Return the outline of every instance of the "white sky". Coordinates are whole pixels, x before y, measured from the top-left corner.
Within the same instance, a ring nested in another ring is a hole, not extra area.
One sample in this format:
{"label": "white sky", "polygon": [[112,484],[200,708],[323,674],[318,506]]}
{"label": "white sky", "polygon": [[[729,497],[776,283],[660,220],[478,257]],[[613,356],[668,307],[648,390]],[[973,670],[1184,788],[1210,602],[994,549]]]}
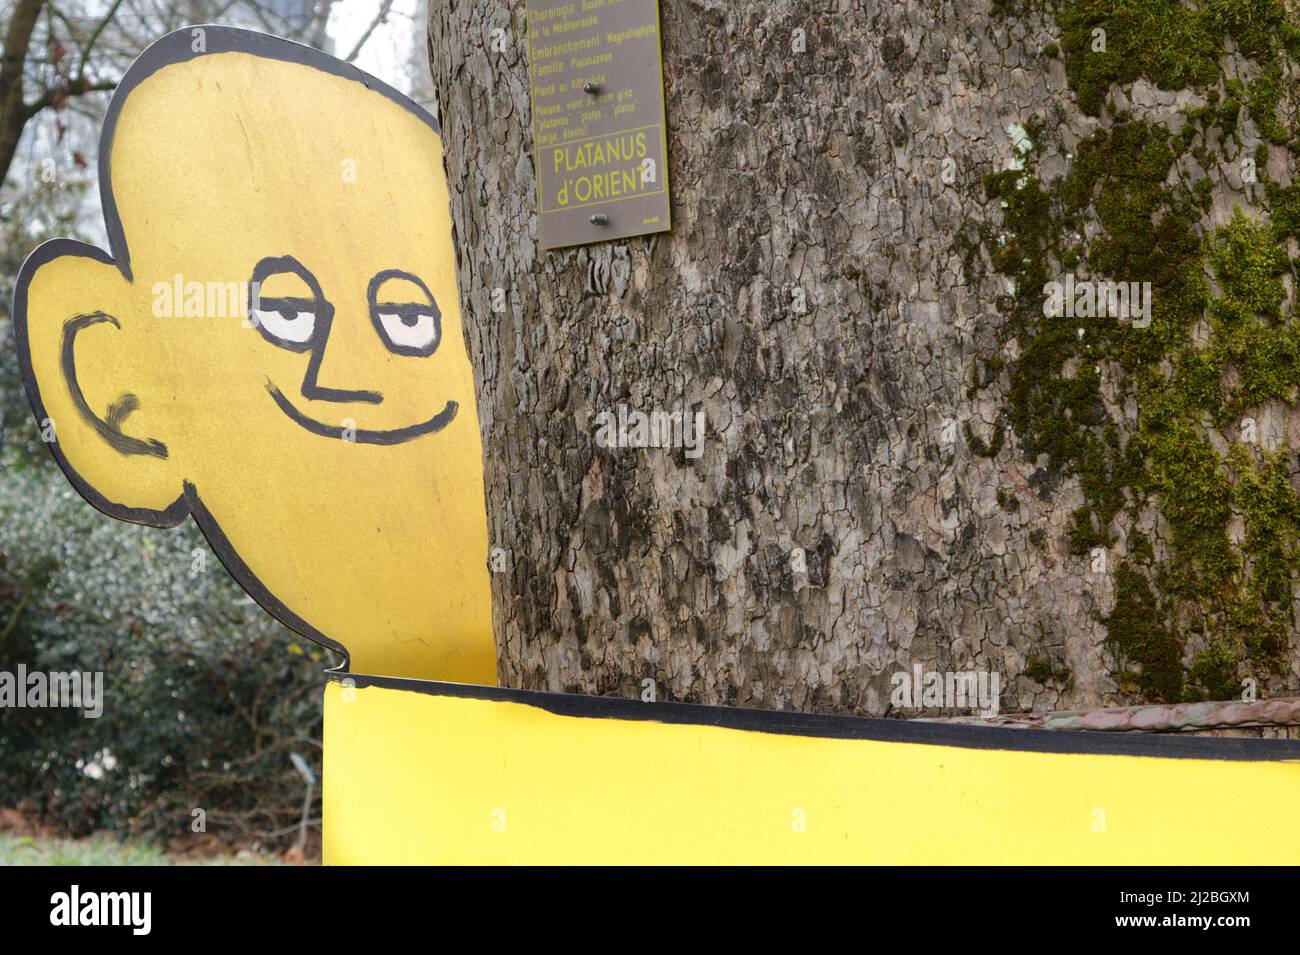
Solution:
{"label": "white sky", "polygon": [[[378,26],[355,61],[357,66],[402,91],[410,92],[409,68],[416,43],[424,45],[424,25],[412,23],[417,4],[415,0],[395,0],[386,22]],[[373,20],[381,6],[381,0],[339,0],[332,9],[328,29],[334,43],[336,56],[347,56]]]}

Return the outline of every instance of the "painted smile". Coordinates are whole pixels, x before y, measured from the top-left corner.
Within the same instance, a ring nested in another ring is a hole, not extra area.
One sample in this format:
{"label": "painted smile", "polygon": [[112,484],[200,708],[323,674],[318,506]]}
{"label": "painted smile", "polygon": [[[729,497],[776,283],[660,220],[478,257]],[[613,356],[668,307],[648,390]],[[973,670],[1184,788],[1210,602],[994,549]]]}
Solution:
{"label": "painted smile", "polygon": [[329,425],[306,416],[293,405],[274,384],[268,382],[266,388],[285,415],[309,432],[320,436],[340,439],[358,443],[382,445],[391,445],[401,443],[423,435],[438,432],[453,420],[458,410],[458,403],[450,400],[438,414],[424,422],[392,430],[378,430],[346,429],[341,426]]}

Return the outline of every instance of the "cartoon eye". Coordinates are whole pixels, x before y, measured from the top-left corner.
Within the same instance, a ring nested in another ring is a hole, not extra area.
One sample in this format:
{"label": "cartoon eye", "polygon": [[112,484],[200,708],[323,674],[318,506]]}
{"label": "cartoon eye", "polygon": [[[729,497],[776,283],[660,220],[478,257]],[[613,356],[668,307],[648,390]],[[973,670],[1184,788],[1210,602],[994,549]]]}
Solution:
{"label": "cartoon eye", "polygon": [[428,356],[436,350],[440,342],[441,330],[441,313],[427,285],[413,274],[397,270],[388,270],[379,273],[371,280],[368,292],[372,322],[390,351],[400,355],[417,356]]}
{"label": "cartoon eye", "polygon": [[249,287],[249,321],[266,340],[280,347],[300,352],[310,349],[316,342],[317,333],[326,334],[334,309],[325,299],[319,283],[308,269],[291,256],[265,257],[255,265]]}
{"label": "cartoon eye", "polygon": [[383,335],[391,348],[427,354],[436,349],[440,335],[440,323],[438,314],[427,306],[403,306],[392,311],[379,311],[386,306],[378,306],[376,311]]}
{"label": "cartoon eye", "polygon": [[302,308],[298,303],[269,301],[264,299],[261,303],[263,307],[250,310],[250,318],[269,337],[287,346],[304,345],[310,342],[314,334],[316,323],[316,314],[314,310]]}

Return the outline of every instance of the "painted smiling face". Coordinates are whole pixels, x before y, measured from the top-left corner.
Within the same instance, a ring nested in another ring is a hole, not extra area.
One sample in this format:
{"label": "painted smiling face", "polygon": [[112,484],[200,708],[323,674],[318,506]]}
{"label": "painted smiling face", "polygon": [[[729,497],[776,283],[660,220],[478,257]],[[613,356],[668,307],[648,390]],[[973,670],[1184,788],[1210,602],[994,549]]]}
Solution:
{"label": "painted smiling face", "polygon": [[14,310],[21,361],[35,412],[56,426],[55,452],[70,479],[93,504],[120,519],[170,527],[191,513],[231,572],[276,617],[323,644],[346,647],[356,672],[494,684],[481,449],[471,366],[464,346],[440,136],[431,117],[382,83],[318,52],[259,34],[209,27],[166,36],[136,61],[114,98],[101,143],[101,185],[112,254],[61,239],[37,249],[20,274]]}

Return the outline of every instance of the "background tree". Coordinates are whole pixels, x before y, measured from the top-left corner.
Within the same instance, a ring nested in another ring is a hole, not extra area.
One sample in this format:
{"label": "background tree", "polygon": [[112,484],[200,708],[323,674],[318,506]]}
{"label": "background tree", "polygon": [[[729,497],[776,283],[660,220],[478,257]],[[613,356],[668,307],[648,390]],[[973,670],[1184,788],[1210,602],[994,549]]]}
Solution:
{"label": "background tree", "polygon": [[310,3],[281,0],[12,0],[0,6],[0,19],[6,22],[0,59],[0,183],[7,178],[26,125],[44,110],[63,111],[76,99],[95,93],[111,91],[132,59],[150,42],[169,31],[188,24],[214,22],[238,22],[323,47],[325,28],[333,0]]}
{"label": "background tree", "polygon": [[[1200,237],[1227,242],[1233,202],[1253,203],[1269,252],[1261,268],[1283,293],[1250,326],[1293,329],[1296,186],[1296,17],[1282,2],[1126,5],[1108,0],[1066,0],[1053,12],[1012,0],[895,5],[826,0],[734,4],[713,0],[660,0],[674,226],[672,234],[551,252],[538,251],[524,4],[466,0],[430,6],[430,54],[443,124],[467,333],[478,380],[491,536],[505,563],[492,585],[502,681],[509,686],[639,696],[650,679],[661,698],[808,710],[890,713],[890,676],[918,664],[937,670],[994,669],[1003,675],[1005,709],[1222,695],[1250,675],[1280,691],[1297,686],[1294,510],[1265,514],[1238,485],[1242,461],[1294,498],[1295,453],[1270,473],[1264,447],[1246,446],[1230,464],[1228,424],[1210,434],[1197,402],[1233,394],[1250,354],[1215,331]],[[1156,282],[1152,334],[1113,319],[1045,322],[1043,282],[1066,271]],[[703,410],[708,428],[703,455],[597,447],[595,415],[624,405],[641,411]],[[1289,366],[1241,401],[1293,397],[1297,374]],[[1239,160],[1259,149],[1266,182],[1242,183]],[[506,292],[503,314],[490,308],[496,288]]]}

